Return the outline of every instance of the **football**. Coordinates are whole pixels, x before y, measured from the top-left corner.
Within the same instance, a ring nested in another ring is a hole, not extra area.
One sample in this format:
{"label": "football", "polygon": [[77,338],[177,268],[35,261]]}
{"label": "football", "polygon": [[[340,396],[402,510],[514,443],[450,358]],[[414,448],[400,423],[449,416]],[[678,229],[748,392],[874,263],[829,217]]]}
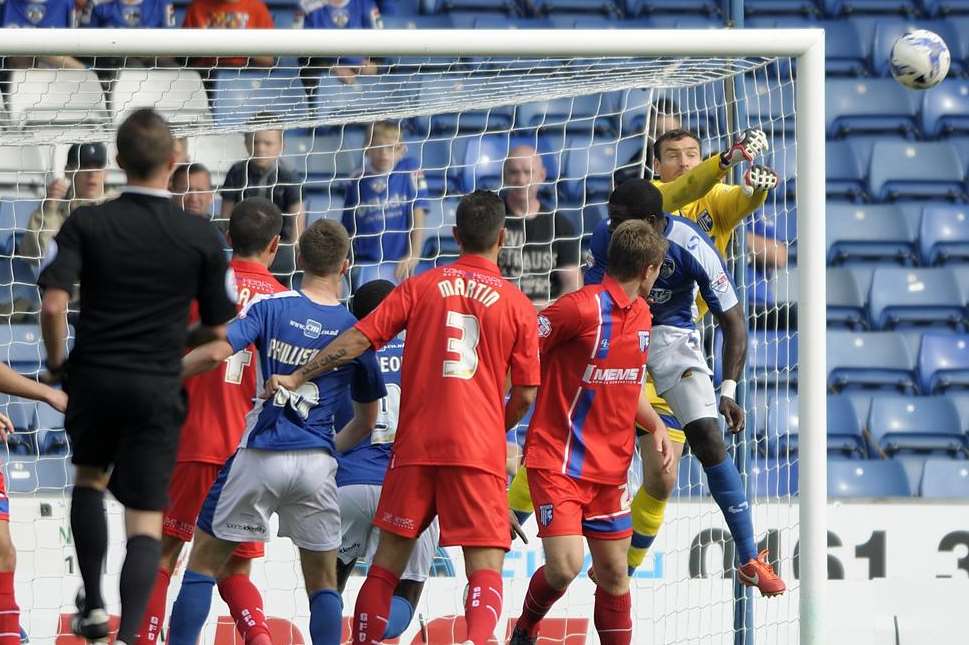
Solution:
{"label": "football", "polygon": [[896,81],[909,89],[924,90],[934,87],[946,77],[950,64],[950,52],[944,40],[935,33],[927,30],[916,30],[899,37],[894,43],[891,53],[891,72]]}

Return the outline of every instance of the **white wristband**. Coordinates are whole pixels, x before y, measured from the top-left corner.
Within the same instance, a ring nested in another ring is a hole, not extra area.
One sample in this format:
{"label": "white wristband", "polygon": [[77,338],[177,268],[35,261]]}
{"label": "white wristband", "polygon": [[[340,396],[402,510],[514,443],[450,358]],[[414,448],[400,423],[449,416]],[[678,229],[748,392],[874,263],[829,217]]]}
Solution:
{"label": "white wristband", "polygon": [[734,401],[735,397],[736,389],[737,385],[736,381],[728,379],[724,379],[721,384],[721,396],[729,398]]}

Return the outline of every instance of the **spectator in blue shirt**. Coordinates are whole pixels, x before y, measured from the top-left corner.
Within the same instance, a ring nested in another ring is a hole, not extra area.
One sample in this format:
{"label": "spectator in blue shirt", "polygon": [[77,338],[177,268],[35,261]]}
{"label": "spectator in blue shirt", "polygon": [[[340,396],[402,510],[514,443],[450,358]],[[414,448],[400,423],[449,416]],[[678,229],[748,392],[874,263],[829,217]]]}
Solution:
{"label": "spectator in blue shirt", "polygon": [[[373,0],[301,0],[294,23],[294,28],[315,29],[382,29],[381,12]],[[314,58],[309,60],[309,66],[313,68],[330,67],[330,73],[345,83],[352,84],[358,75],[371,75],[377,73],[377,68],[372,59],[354,56],[347,56],[337,59],[328,59]]]}
{"label": "spectator in blue shirt", "polygon": [[[0,27],[9,28],[73,28],[77,25],[74,0],[0,0]],[[7,59],[7,65],[11,68],[23,68],[36,67],[38,62],[45,66],[59,68],[82,69],[86,68],[76,59],[69,56],[40,56],[36,57],[12,57]]]}
{"label": "spectator in blue shirt", "polygon": [[349,182],[342,222],[353,238],[351,280],[352,288],[379,278],[398,283],[413,274],[420,257],[426,208],[427,188],[423,175],[415,160],[405,157],[406,148],[401,139],[401,131],[398,124],[390,122],[378,122],[369,126],[364,168],[358,177]]}
{"label": "spectator in blue shirt", "polygon": [[170,0],[88,0],[81,14],[80,21],[80,27],[107,28],[167,28],[175,26],[173,5]]}

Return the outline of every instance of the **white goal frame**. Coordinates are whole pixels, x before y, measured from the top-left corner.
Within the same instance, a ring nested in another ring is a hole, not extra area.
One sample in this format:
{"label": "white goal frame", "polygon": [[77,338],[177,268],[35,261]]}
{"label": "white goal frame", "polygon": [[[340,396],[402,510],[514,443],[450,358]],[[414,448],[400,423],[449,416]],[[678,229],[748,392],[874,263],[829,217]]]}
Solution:
{"label": "white goal frame", "polygon": [[827,578],[826,469],[825,105],[824,32],[818,29],[696,30],[331,30],[322,38],[315,30],[205,30],[203,38],[197,30],[83,29],[56,30],[56,39],[48,30],[0,29],[0,56],[237,56],[311,56],[332,57],[349,55],[388,56],[564,56],[791,57],[796,59],[797,223],[798,239],[799,437],[800,645],[825,645],[825,590]]}

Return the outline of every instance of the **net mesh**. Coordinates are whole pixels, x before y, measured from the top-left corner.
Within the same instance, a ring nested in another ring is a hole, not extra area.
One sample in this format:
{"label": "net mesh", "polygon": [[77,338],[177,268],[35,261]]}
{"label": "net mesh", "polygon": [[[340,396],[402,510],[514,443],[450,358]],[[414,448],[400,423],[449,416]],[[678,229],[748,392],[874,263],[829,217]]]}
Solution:
{"label": "net mesh", "polygon": [[[193,61],[119,59],[83,70],[42,68],[46,61],[3,59],[0,166],[0,353],[18,372],[37,376],[43,365],[36,278],[48,241],[74,205],[115,193],[124,181],[114,162],[113,128],[134,108],[151,105],[163,113],[185,143],[187,160],[205,165],[210,175],[179,186],[188,207],[224,226],[234,195],[222,189],[241,161],[244,193],[271,196],[297,223],[326,218],[354,222],[354,283],[378,274],[396,277],[402,257],[386,240],[394,237],[416,273],[457,257],[450,231],[459,197],[477,188],[498,189],[507,195],[533,184],[545,225],[511,212],[509,241],[501,266],[541,306],[573,287],[594,227],[606,217],[605,205],[615,179],[653,174],[652,142],[665,130],[681,126],[698,134],[704,156],[720,151],[745,127],[765,130],[772,150],[760,161],[777,171],[781,184],[735,230],[727,258],[749,307],[750,345],[746,382],[747,432],[730,446],[752,493],[755,529],[791,589],[782,599],[769,601],[735,594],[729,533],[694,457],[685,454],[665,523],[648,558],[633,580],[634,643],[734,643],[736,612],[749,612],[759,643],[797,643],[797,585],[794,562],[797,534],[796,182],[793,60],[757,58],[509,58],[378,60],[378,74],[343,82],[335,74],[344,61],[279,59],[273,69],[217,67]],[[13,501],[11,525],[19,554],[17,589],[24,624],[38,643],[54,639],[71,607],[78,580],[66,517],[70,468],[62,417],[45,406],[7,398],[4,408],[19,430],[4,450],[5,472]],[[307,641],[309,613],[294,552],[288,542],[275,538],[253,574],[266,599],[266,614],[295,624]],[[461,641],[463,629],[449,617],[463,615],[461,554],[442,550],[417,611],[425,616],[427,643]],[[550,615],[549,642],[598,642],[592,622],[593,584],[583,575]],[[517,544],[505,562],[505,609],[496,633],[501,640],[519,612],[529,577],[543,560],[535,539],[527,548]],[[368,127],[379,120],[401,134],[393,162],[408,158],[407,183],[395,182],[374,158],[380,145]],[[284,135],[278,162],[292,173],[267,177],[252,146],[255,133],[279,129]],[[67,168],[72,143],[106,143],[107,169],[101,174]],[[111,610],[117,612],[116,582],[123,553],[118,509],[112,506],[112,542],[105,587]],[[227,642],[232,629],[216,620],[229,612],[216,599],[204,642]],[[274,270],[282,280],[299,285],[290,236]],[[721,341],[710,319],[703,320],[704,339],[717,375]],[[537,158],[524,180],[512,177],[508,159],[529,162]],[[353,198],[361,177],[384,196]],[[424,642],[417,619],[400,642]],[[355,576],[344,595],[348,614],[361,580]],[[693,214],[702,224],[722,206]]]}

